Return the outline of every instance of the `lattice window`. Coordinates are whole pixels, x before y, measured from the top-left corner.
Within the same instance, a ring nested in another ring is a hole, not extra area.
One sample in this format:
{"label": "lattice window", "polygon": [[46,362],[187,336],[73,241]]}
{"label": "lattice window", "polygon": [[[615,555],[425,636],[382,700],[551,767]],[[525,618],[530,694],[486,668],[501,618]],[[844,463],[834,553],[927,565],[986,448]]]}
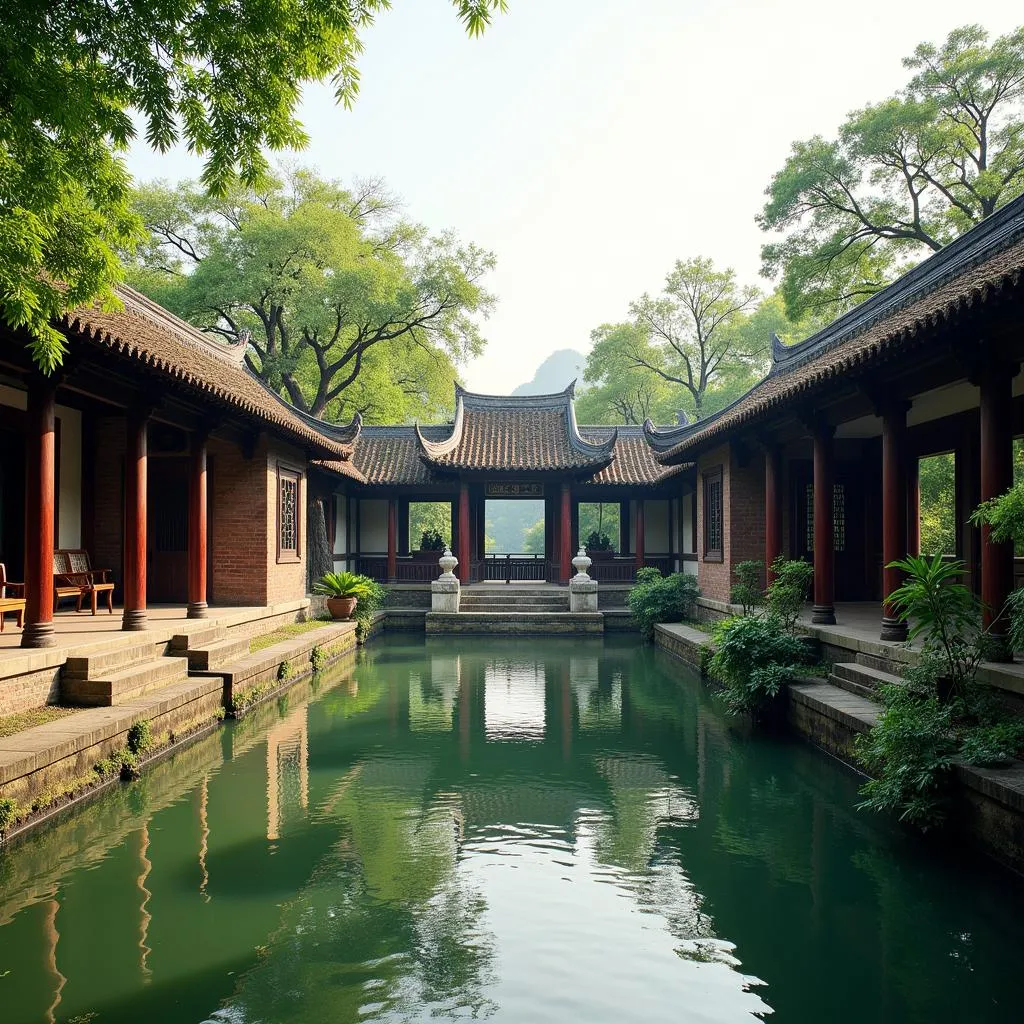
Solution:
{"label": "lattice window", "polygon": [[723,537],[724,533],[723,516],[723,483],[722,472],[719,468],[705,474],[703,480],[704,510],[704,559],[709,560],[722,560],[724,549]]}
{"label": "lattice window", "polygon": [[278,560],[295,560],[299,558],[300,536],[299,497],[300,474],[278,467]]}
{"label": "lattice window", "polygon": [[[833,511],[834,553],[841,553],[845,551],[846,529],[845,500],[845,489],[843,483],[833,483]],[[813,552],[814,546],[814,484],[808,484],[806,488],[806,546],[808,552]]]}

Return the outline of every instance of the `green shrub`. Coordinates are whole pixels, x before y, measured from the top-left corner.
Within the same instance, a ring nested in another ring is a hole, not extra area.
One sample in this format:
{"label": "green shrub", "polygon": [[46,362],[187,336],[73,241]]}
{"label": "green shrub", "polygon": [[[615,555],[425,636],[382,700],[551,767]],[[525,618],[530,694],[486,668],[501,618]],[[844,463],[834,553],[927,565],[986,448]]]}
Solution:
{"label": "green shrub", "polygon": [[905,575],[904,583],[887,597],[887,603],[895,609],[900,619],[910,623],[909,640],[922,637],[922,658],[938,665],[937,692],[943,701],[952,697],[966,698],[968,689],[974,680],[984,647],[979,601],[960,580],[966,570],[961,561],[944,561],[941,555],[929,556],[910,555],[887,566],[898,569]]}
{"label": "green shrub", "polygon": [[979,724],[965,731],[960,752],[961,759],[968,764],[989,767],[1004,766],[1013,761],[1024,749],[1024,720],[1007,718],[990,724]]}
{"label": "green shrub", "polygon": [[18,805],[12,798],[0,798],[0,837],[13,825],[17,818],[18,814]]}
{"label": "green shrub", "polygon": [[117,775],[126,781],[137,778],[139,774],[136,755],[126,747],[115,751],[108,757],[100,760],[94,766],[94,770],[102,779]]}
{"label": "green shrub", "polygon": [[446,545],[444,538],[438,530],[428,528],[421,533],[420,548],[421,551],[443,551]]}
{"label": "green shrub", "polygon": [[141,720],[134,723],[129,729],[127,735],[127,742],[129,750],[135,754],[141,754],[151,747],[153,741],[151,728],[149,720]]}
{"label": "green shrub", "polygon": [[285,681],[293,675],[294,671],[292,664],[289,660],[283,660],[278,666],[276,676],[278,681]]}
{"label": "green shrub", "polygon": [[877,811],[895,812],[900,819],[925,830],[941,823],[946,816],[949,785],[958,744],[952,732],[951,705],[940,701],[933,688],[910,682],[880,686],[878,694],[884,709],[876,725],[856,741],[857,756],[872,777],[860,790],[864,800],[858,807]]}
{"label": "green shrub", "polygon": [[628,604],[633,618],[646,638],[650,638],[655,624],[666,622],[679,622],[692,615],[694,603],[699,594],[696,577],[682,573],[674,573],[664,578],[657,568],[646,567],[638,570],[636,583],[630,591],[628,598]]}
{"label": "green shrub", "polygon": [[735,565],[734,574],[737,582],[730,590],[730,603],[742,605],[742,612],[744,616],[751,614],[752,610],[764,602],[764,594],[761,588],[761,577],[764,566],[763,561],[753,560],[747,560]]}
{"label": "green shrub", "polygon": [[322,647],[316,646],[310,651],[310,663],[313,671],[318,672],[323,668],[326,662],[326,655]]}
{"label": "green shrub", "polygon": [[589,553],[595,551],[602,552],[612,550],[612,542],[609,536],[598,531],[594,530],[588,535],[584,546]]}
{"label": "green shrub", "polygon": [[807,599],[813,579],[813,565],[801,559],[789,559],[779,556],[773,562],[771,568],[773,578],[767,589],[765,596],[765,603],[770,615],[776,618],[786,632],[793,633],[799,616]]}
{"label": "green shrub", "polygon": [[783,684],[791,678],[797,667],[806,660],[806,649],[801,641],[786,631],[781,620],[770,613],[764,616],[731,617],[716,624],[713,634],[716,649],[708,664],[710,675],[724,685],[722,696],[730,713],[759,713],[778,695]]}
{"label": "green shrub", "polygon": [[363,642],[368,634],[373,615],[377,611],[384,605],[387,595],[386,589],[379,583],[369,580],[369,584],[357,605],[354,617],[356,622],[356,637],[358,642]]}

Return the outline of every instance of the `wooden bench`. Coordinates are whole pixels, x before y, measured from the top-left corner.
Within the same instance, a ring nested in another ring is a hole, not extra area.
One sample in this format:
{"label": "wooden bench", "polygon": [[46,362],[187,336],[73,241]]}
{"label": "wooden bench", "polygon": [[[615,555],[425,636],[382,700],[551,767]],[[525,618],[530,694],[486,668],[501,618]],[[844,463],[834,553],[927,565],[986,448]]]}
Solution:
{"label": "wooden bench", "polygon": [[[17,626],[23,628],[26,603],[24,594],[25,584],[11,581],[7,579],[6,566],[0,562],[0,632],[3,631],[5,617],[8,612],[14,612],[17,617]],[[14,591],[18,595],[13,597],[9,591]]]}
{"label": "wooden bench", "polygon": [[54,605],[56,609],[61,599],[73,597],[76,601],[76,613],[81,611],[84,598],[89,594],[91,601],[91,610],[94,616],[97,612],[97,598],[99,594],[105,594],[108,611],[111,615],[113,611],[113,592],[115,584],[107,578],[111,571],[107,569],[92,569],[88,552],[82,549],[59,549],[54,552]]}

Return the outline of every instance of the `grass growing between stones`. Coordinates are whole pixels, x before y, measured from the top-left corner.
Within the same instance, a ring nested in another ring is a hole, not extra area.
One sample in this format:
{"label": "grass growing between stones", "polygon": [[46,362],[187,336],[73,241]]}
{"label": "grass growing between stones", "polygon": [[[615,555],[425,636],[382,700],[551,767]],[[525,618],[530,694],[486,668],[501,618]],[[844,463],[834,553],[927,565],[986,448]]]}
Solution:
{"label": "grass growing between stones", "polygon": [[334,620],[326,619],[314,619],[305,621],[287,624],[269,633],[252,638],[249,645],[250,653],[255,653],[277,643],[325,626],[331,625]]}
{"label": "grass growing between stones", "polygon": [[8,737],[27,729],[47,723],[72,714],[83,709],[49,705],[41,708],[30,709],[5,716],[0,716],[0,738]]}

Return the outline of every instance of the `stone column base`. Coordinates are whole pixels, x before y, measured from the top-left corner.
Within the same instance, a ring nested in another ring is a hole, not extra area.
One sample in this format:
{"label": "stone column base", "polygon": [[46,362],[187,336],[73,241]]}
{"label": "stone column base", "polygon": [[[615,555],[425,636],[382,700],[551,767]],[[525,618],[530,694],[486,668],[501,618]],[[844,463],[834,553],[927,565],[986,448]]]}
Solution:
{"label": "stone column base", "polygon": [[43,648],[55,646],[56,642],[55,635],[55,627],[52,621],[36,623],[26,623],[23,628],[20,647],[29,648]]}
{"label": "stone column base", "polygon": [[138,631],[147,629],[147,614],[146,609],[125,609],[123,613],[122,624],[122,630],[127,631]]}
{"label": "stone column base", "polygon": [[206,618],[208,614],[208,605],[206,601],[201,602],[189,603],[187,607],[187,618],[192,619],[197,619]]}
{"label": "stone column base", "polygon": [[899,619],[883,616],[882,621],[880,635],[880,639],[884,641],[897,642],[905,642],[908,637],[908,627],[906,622]]}
{"label": "stone column base", "polygon": [[836,620],[834,606],[815,605],[812,607],[811,624],[832,625],[836,624]]}

